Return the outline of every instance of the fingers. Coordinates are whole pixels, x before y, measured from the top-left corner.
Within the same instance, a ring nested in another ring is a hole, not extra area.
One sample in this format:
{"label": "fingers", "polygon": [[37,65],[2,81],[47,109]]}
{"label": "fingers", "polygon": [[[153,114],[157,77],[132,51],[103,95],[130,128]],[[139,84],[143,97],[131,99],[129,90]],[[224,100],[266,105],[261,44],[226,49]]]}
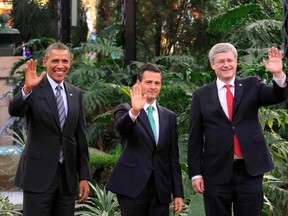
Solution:
{"label": "fingers", "polygon": [[278,58],[282,58],[282,52],[279,50],[277,49],[279,48],[273,47],[269,49],[268,50],[268,58],[270,59],[271,58],[275,58],[273,57]]}
{"label": "fingers", "polygon": [[78,202],[81,203],[83,202],[88,198],[90,191],[89,187],[88,182],[87,180],[84,180],[80,181],[79,185],[79,189]]}
{"label": "fingers", "polygon": [[174,209],[174,211],[176,214],[181,212],[183,208],[184,203],[183,202],[182,198],[181,197],[177,197],[175,198],[174,199],[174,200],[172,204]]}
{"label": "fingers", "polygon": [[192,181],[192,185],[193,189],[196,193],[203,194],[205,190],[204,189],[204,180],[201,178],[197,179],[196,179]]}
{"label": "fingers", "polygon": [[37,60],[31,59],[26,62],[27,66],[26,66],[25,70],[30,71],[35,71],[36,73],[37,65]]}
{"label": "fingers", "polygon": [[42,80],[46,74],[46,73],[47,72],[43,71],[40,76],[41,81]]}
{"label": "fingers", "polygon": [[132,96],[141,95],[141,90],[140,85],[137,81],[137,83],[133,85],[132,90],[131,88],[130,92],[131,98]]}
{"label": "fingers", "polygon": [[89,195],[89,191],[85,190],[83,192],[79,193],[78,200],[79,203],[81,203],[85,201],[88,197]]}

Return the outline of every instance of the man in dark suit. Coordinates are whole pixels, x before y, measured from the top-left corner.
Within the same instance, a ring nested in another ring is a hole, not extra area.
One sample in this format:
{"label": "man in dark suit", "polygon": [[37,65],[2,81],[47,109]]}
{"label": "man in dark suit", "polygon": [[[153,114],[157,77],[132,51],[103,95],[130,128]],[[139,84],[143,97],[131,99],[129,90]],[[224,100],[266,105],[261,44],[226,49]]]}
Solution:
{"label": "man in dark suit", "polygon": [[262,182],[264,173],[273,169],[273,164],[267,148],[258,117],[258,111],[259,107],[278,103],[285,100],[286,75],[282,72],[282,53],[276,48],[272,47],[268,52],[269,61],[263,61],[264,66],[273,74],[273,86],[269,86],[260,81],[257,77],[241,78],[236,78],[237,58],[237,51],[233,45],[228,43],[219,43],[212,47],[209,53],[209,58],[212,69],[216,72],[217,80],[195,91],[192,100],[190,114],[189,140],[188,147],[188,155],[189,177],[192,178],[192,187],[196,193],[204,194],[205,211],[207,216],[231,216],[232,206],[235,216],[262,216],[263,192]]}
{"label": "man in dark suit", "polygon": [[[182,210],[183,203],[182,199],[183,195],[183,190],[181,172],[179,161],[177,126],[177,122],[175,113],[157,104],[156,99],[160,92],[162,76],[161,72],[155,65],[149,64],[144,64],[141,68],[137,82],[130,91],[131,101],[131,105],[127,103],[119,105],[116,109],[115,114],[115,126],[122,136],[123,151],[110,177],[106,188],[116,194],[120,205],[122,216],[169,216],[169,205],[172,193],[174,198],[173,203],[175,212],[178,213]],[[150,124],[147,113],[150,105],[154,122]]]}
{"label": "man in dark suit", "polygon": [[[85,120],[81,89],[63,81],[68,72],[71,64],[71,55],[68,47],[61,43],[56,43],[49,46],[46,50],[43,64],[47,69],[47,76],[45,71],[38,77],[36,73],[37,60],[28,60],[25,70],[25,84],[21,91],[17,93],[10,103],[9,108],[10,115],[15,116],[26,116],[28,125],[28,137],[19,162],[16,177],[16,185],[23,189],[24,193],[23,208],[23,212],[25,216],[70,216],[74,215],[75,198],[77,190],[77,182],[79,179],[79,202],[83,202],[88,197],[89,191],[88,181],[90,177],[88,150],[85,129]],[[58,85],[60,86],[59,97],[62,106],[57,109],[58,101],[55,97]],[[60,108],[61,113],[57,112]]]}

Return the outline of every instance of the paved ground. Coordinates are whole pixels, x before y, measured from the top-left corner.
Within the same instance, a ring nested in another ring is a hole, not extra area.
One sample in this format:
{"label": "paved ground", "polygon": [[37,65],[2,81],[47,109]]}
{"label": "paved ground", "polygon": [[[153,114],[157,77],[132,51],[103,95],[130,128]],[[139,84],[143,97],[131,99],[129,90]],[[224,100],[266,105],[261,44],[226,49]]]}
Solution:
{"label": "paved ground", "polygon": [[1,189],[0,193],[6,197],[8,196],[10,201],[14,206],[14,209],[17,210],[22,210],[23,204],[23,192],[21,191],[12,191],[14,190],[6,191],[2,191]]}

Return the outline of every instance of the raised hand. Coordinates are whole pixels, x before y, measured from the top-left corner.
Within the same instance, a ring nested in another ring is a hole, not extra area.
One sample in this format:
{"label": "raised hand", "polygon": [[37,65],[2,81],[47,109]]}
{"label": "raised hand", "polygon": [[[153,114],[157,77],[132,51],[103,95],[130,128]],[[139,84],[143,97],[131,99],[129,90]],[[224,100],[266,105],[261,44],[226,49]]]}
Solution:
{"label": "raised hand", "polygon": [[263,63],[263,64],[266,68],[266,69],[272,73],[274,77],[279,78],[283,78],[284,73],[282,69],[283,69],[282,56],[282,52],[277,49],[278,48],[273,47],[268,50],[268,60],[267,62],[264,58]]}
{"label": "raised hand", "polygon": [[142,95],[141,90],[139,79],[133,86],[131,90],[130,91],[131,101],[132,109],[131,111],[134,116],[138,115],[140,111],[143,107],[146,102],[147,96],[146,94]]}
{"label": "raised hand", "polygon": [[36,86],[37,86],[44,77],[46,73],[47,72],[42,72],[40,76],[38,76],[36,72],[37,64],[37,60],[30,59],[29,61],[28,59],[26,66],[24,70],[25,70],[25,84],[23,89],[26,94],[27,94]]}

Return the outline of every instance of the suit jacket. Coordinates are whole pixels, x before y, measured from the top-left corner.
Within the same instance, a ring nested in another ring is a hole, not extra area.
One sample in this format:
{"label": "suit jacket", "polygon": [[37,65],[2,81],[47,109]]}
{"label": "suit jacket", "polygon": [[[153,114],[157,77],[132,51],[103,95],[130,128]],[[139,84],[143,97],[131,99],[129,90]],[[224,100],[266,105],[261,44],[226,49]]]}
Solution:
{"label": "suit jacket", "polygon": [[210,184],[220,184],[230,181],[232,177],[234,152],[233,147],[233,141],[234,133],[236,134],[240,144],[245,165],[248,172],[251,176],[256,176],[268,171],[272,170],[274,166],[267,147],[258,117],[258,111],[259,107],[278,103],[285,100],[285,88],[280,88],[273,80],[273,86],[266,85],[256,77],[252,77],[243,79],[235,78],[235,91],[232,123],[228,118],[221,107],[218,96],[216,82],[213,82],[199,89],[194,92],[191,104],[188,151],[189,178],[196,175],[202,175],[206,185]]}
{"label": "suit jacket", "polygon": [[60,146],[63,145],[64,151],[64,158],[68,187],[71,193],[74,194],[77,188],[77,179],[81,180],[90,178],[89,163],[89,157],[86,136],[84,110],[82,99],[82,94],[80,89],[68,83],[64,83],[67,97],[68,109],[67,117],[61,133],[56,100],[55,96],[47,77],[44,77],[37,87],[35,87],[29,97],[24,101],[22,97],[22,91],[18,92],[9,104],[9,113],[13,116],[26,116],[28,125],[28,137],[20,159],[16,175],[16,185],[28,191],[35,192],[42,192],[48,189],[52,182],[57,170],[59,157]]}
{"label": "suit jacket", "polygon": [[171,200],[171,194],[175,197],[183,197],[183,191],[181,171],[179,160],[176,114],[169,110],[158,105],[157,107],[159,116],[159,138],[157,146],[146,112],[142,109],[135,123],[131,119],[128,112],[131,107],[129,104],[122,104],[117,107],[115,113],[115,126],[122,136],[123,151],[119,158],[109,179],[107,185],[107,189],[113,192],[131,197],[136,197],[141,193],[149,179],[150,175],[154,170],[156,188],[159,199],[163,203],[169,203]]}

